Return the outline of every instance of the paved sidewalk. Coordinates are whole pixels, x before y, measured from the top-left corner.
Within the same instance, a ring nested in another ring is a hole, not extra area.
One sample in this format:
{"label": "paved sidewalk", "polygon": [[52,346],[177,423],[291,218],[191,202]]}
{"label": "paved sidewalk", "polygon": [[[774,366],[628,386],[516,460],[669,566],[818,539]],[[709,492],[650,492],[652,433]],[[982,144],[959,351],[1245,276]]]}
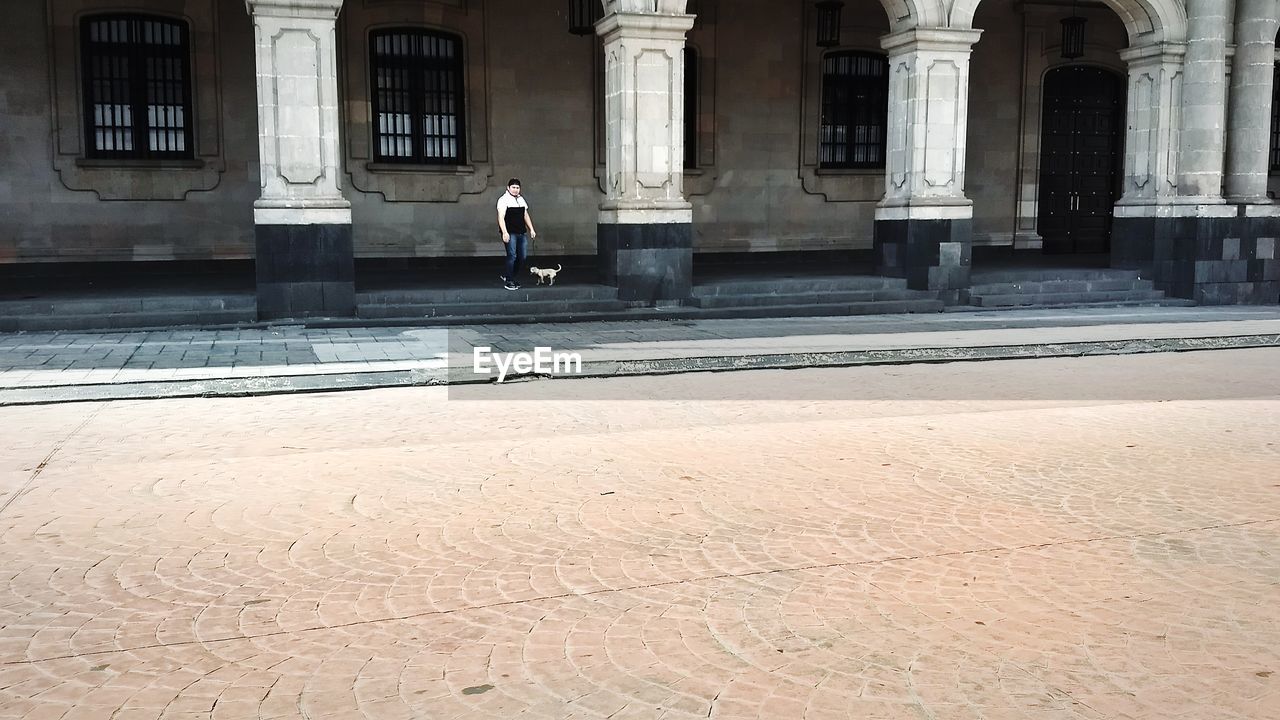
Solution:
{"label": "paved sidewalk", "polygon": [[1280,345],[1280,307],[1182,308],[1071,309],[784,319],[566,323],[408,328],[317,329],[299,325],[237,330],[21,333],[0,335],[0,405],[125,398],[243,395],[413,385],[491,382],[494,376],[474,373],[474,347],[490,347],[494,353],[529,353],[540,347],[581,357],[582,375],[596,377],[720,370],[860,365],[1262,347]]}

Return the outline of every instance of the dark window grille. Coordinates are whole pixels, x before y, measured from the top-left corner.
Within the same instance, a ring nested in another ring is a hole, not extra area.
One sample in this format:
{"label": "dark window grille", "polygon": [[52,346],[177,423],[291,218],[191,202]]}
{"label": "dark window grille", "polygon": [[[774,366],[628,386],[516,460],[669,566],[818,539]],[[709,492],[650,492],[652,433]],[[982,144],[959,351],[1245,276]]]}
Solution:
{"label": "dark window grille", "polygon": [[372,75],[375,154],[379,161],[415,164],[457,165],[464,163],[465,149],[462,54],[460,39],[454,36],[420,29],[395,29],[372,33],[371,39],[371,69]]}
{"label": "dark window grille", "polygon": [[185,22],[134,14],[88,16],[81,23],[83,86],[87,156],[93,158],[167,159],[193,157],[189,47],[189,33]]}
{"label": "dark window grille", "polygon": [[686,46],[684,53],[685,67],[684,88],[684,168],[696,168],[697,164],[698,116],[698,55],[695,49]]}
{"label": "dark window grille", "polygon": [[1269,172],[1274,173],[1280,173],[1280,66],[1276,66],[1273,70],[1273,86],[1271,110],[1271,127],[1269,161]]}
{"label": "dark window grille", "polygon": [[827,55],[823,60],[822,112],[819,140],[819,161],[822,168],[885,168],[888,92],[888,63],[885,56],[858,52],[841,52]]}

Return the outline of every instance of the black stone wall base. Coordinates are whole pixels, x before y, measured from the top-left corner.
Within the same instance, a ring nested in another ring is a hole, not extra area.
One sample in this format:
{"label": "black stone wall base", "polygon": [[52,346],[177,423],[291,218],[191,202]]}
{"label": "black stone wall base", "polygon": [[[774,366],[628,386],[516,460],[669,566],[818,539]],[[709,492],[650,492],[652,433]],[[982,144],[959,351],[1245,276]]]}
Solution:
{"label": "black stone wall base", "polygon": [[906,278],[909,289],[935,291],[944,302],[951,304],[966,302],[970,280],[972,245],[972,219],[957,219],[953,220],[876,220],[874,227],[874,244],[878,273],[886,276]]}
{"label": "black stone wall base", "polygon": [[1249,304],[1280,304],[1280,261],[1276,252],[1280,237],[1280,217],[1244,217],[1244,206],[1239,206],[1236,217],[1216,218],[1115,218],[1112,233],[1112,267],[1138,270],[1169,296],[1192,299],[1204,305]]}
{"label": "black stone wall base", "polygon": [[597,253],[602,283],[618,286],[620,300],[651,302],[689,299],[692,294],[692,253],[693,229],[691,224],[675,223],[657,224],[598,224],[597,229]]}
{"label": "black stone wall base", "polygon": [[332,317],[350,317],[355,315],[354,267],[352,225],[257,225],[255,262],[258,314],[262,320],[323,316]]}

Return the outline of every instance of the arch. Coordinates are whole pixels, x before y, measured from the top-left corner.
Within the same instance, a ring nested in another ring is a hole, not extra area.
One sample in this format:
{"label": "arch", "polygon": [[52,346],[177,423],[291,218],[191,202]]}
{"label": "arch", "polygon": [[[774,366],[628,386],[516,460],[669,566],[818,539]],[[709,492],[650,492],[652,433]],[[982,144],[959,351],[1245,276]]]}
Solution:
{"label": "arch", "polygon": [[895,32],[915,27],[946,27],[947,11],[945,5],[946,0],[879,0],[889,19],[890,31]]}
{"label": "arch", "polygon": [[[1101,0],[1121,18],[1128,34],[1130,47],[1160,42],[1185,42],[1187,37],[1187,22],[1184,4],[1179,0]],[[981,0],[941,0],[951,3],[948,26],[956,28],[971,28],[976,10]]]}

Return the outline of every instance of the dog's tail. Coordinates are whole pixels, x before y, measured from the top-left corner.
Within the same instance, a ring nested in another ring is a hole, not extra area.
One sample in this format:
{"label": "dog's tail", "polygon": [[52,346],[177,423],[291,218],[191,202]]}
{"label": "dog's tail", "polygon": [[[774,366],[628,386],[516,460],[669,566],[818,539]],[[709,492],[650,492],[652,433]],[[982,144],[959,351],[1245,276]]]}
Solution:
{"label": "dog's tail", "polygon": [[557,272],[560,272],[562,269],[561,263],[560,265],[558,262],[557,268]]}

